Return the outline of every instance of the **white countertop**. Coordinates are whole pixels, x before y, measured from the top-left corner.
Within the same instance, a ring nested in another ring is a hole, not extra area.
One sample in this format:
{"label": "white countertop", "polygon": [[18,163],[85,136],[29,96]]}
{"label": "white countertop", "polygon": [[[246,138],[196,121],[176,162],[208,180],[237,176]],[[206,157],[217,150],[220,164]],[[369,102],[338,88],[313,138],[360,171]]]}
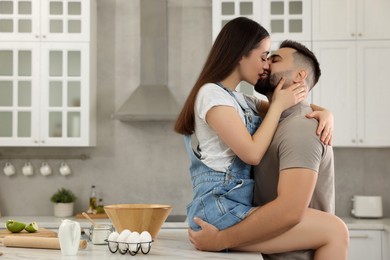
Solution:
{"label": "white countertop", "polygon": [[349,230],[386,230],[384,231],[390,232],[390,218],[369,219],[358,218],[354,218],[350,217],[351,218],[342,218],[343,220],[347,225]]}
{"label": "white countertop", "polygon": [[[202,259],[206,258],[211,259],[236,259],[241,258],[262,260],[261,254],[255,253],[239,253],[235,252],[223,253],[201,252],[196,250],[189,241],[187,235],[187,223],[183,222],[166,222],[163,226],[153,244],[150,253],[144,256],[140,251],[135,257],[142,257],[142,259]],[[129,253],[122,255],[118,252],[113,254],[108,249],[107,245],[94,245],[88,242],[88,247],[78,252],[77,256],[71,257],[62,257],[60,250],[13,248],[0,246],[0,252],[3,252],[3,256],[0,256],[0,260],[5,259],[49,259],[86,260],[92,259],[96,260],[105,259],[122,259],[132,257]],[[345,222],[350,230],[385,230],[390,232],[390,218],[376,219],[368,219],[342,218]],[[36,221],[42,227],[53,229],[57,229],[61,223],[62,219],[51,216],[3,216],[0,220],[0,225],[9,219],[13,219],[24,222]],[[67,218],[80,222],[82,228],[89,229],[91,226],[90,222],[85,219]],[[110,224],[110,219],[95,219],[96,222],[102,224]]]}
{"label": "white countertop", "polygon": [[[87,248],[83,250],[79,250],[77,256],[62,256],[60,250],[39,249],[15,248],[0,246],[0,250],[3,254],[0,259],[29,259],[34,260],[51,259],[56,260],[60,259],[73,260],[83,260],[128,259],[132,259],[132,257],[140,257],[145,260],[150,259],[233,259],[251,259],[262,260],[261,254],[257,253],[245,253],[231,252],[227,253],[213,252],[202,252],[195,249],[188,239],[187,230],[187,223],[181,222],[166,222],[163,226],[152,245],[150,252],[146,256],[139,252],[136,256],[132,256],[128,253],[123,255],[118,252],[114,253],[110,252],[107,245],[94,245],[89,242]],[[62,219],[51,216],[7,216],[0,218],[0,226],[8,219],[13,219],[24,222],[36,221],[39,226],[51,229],[58,229]],[[84,219],[68,218],[79,222],[82,228],[86,229],[91,227],[91,223]],[[95,219],[96,222],[102,224],[110,224],[110,219]]]}
{"label": "white countertop", "polygon": [[135,259],[140,258],[144,260],[151,259],[206,259],[252,259],[261,260],[262,258],[259,253],[235,253],[237,252],[221,253],[203,252],[195,250],[190,242],[188,241],[186,229],[161,229],[155,242],[153,242],[150,252],[146,255],[143,255],[140,251],[136,256],[132,256],[128,253],[125,255],[120,254],[119,252],[111,253],[106,245],[94,245],[90,242],[85,250],[79,250],[76,256],[62,256],[60,250],[36,249],[0,247],[0,251],[4,252],[2,257],[0,255],[0,259],[9,259],[52,260],[64,259],[69,260],[88,260],[125,259]]}

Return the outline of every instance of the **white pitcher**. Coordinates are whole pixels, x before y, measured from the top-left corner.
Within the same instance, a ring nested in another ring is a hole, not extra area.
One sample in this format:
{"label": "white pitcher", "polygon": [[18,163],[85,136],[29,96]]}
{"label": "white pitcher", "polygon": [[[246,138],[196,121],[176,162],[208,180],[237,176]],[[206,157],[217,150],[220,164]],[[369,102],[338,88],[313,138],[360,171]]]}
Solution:
{"label": "white pitcher", "polygon": [[63,220],[59,228],[59,233],[58,233],[61,251],[62,255],[66,256],[75,255],[77,254],[79,247],[81,234],[81,230],[80,225],[78,222],[66,219],[64,220]]}

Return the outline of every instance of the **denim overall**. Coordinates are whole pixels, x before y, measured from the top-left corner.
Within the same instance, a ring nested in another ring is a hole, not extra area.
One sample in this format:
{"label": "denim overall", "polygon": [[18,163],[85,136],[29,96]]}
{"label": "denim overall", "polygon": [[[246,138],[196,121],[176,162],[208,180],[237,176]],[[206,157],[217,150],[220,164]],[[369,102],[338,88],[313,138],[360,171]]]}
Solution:
{"label": "denim overall", "polygon": [[[250,175],[251,166],[245,163],[236,155],[226,172],[215,171],[207,166],[201,161],[199,152],[192,149],[191,142],[191,136],[187,135],[185,138],[185,145],[190,158],[190,172],[194,196],[192,201],[187,207],[187,214],[189,225],[193,230],[197,231],[201,228],[193,222],[193,217],[198,217],[222,230],[227,228],[243,220],[252,209],[252,205],[254,182]],[[252,136],[261,122],[261,118],[255,114],[254,108],[250,108],[248,104],[242,96],[237,96],[231,91],[224,88],[220,83],[216,83],[227,91],[234,98],[235,98],[244,112],[245,116],[246,128]]]}

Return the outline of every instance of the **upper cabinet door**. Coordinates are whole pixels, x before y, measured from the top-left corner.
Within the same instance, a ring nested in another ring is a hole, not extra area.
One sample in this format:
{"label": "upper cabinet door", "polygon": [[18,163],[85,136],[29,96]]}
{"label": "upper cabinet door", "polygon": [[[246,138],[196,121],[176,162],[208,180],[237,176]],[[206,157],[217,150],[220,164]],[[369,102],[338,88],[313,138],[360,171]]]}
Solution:
{"label": "upper cabinet door", "polygon": [[40,1],[34,0],[26,0],[20,1],[8,0],[0,1],[0,37],[2,41],[30,41],[39,40],[40,34],[40,24],[39,20],[40,12]]}
{"label": "upper cabinet door", "polygon": [[357,16],[357,31],[356,31],[358,39],[374,40],[377,39],[390,39],[390,14],[389,16],[390,8],[390,0],[359,0],[358,3],[358,10],[362,10]]}
{"label": "upper cabinet door", "polygon": [[356,0],[313,0],[313,17],[312,15],[313,23],[313,40],[348,40],[355,39],[357,31],[356,26]]}
{"label": "upper cabinet door", "polygon": [[39,43],[23,43],[0,42],[0,60],[2,64],[0,67],[0,146],[18,146],[23,145],[34,146],[39,145],[39,129],[36,124],[39,123],[39,84],[36,80],[39,76]]}
{"label": "upper cabinet door", "polygon": [[41,92],[40,102],[41,136],[40,140],[44,146],[85,146],[89,144],[89,126],[90,120],[89,108],[90,100],[89,96],[90,84],[89,77],[90,73],[89,68],[89,56],[88,45],[85,43],[45,43],[41,49],[41,66],[46,69],[41,71]]}
{"label": "upper cabinet door", "polygon": [[71,1],[67,0],[57,1],[47,0],[45,1],[41,1],[41,36],[43,40],[54,41],[88,41],[90,36],[90,1],[80,0],[73,0]]}
{"label": "upper cabinet door", "polygon": [[311,41],[311,0],[270,0],[266,1],[263,1],[261,17],[261,23],[270,33],[272,41],[282,41],[286,39],[292,39],[298,41]]}
{"label": "upper cabinet door", "polygon": [[213,14],[213,39],[214,41],[223,26],[229,21],[237,17],[242,16],[252,19],[259,23],[270,33],[272,41],[281,41],[287,39],[293,39],[299,41],[311,41],[311,0],[226,0],[213,0],[212,10]]}
{"label": "upper cabinet door", "polygon": [[333,146],[356,146],[358,142],[357,123],[357,88],[356,73],[357,69],[356,46],[348,41],[319,41],[313,43],[313,50],[321,65],[322,74],[320,80],[312,90],[313,98],[313,103],[318,104],[328,109],[334,113],[335,129],[333,139]]}
{"label": "upper cabinet door", "polygon": [[21,1],[13,0],[0,1],[0,36],[2,41],[79,41],[90,41],[90,1],[80,0],[25,0]]}
{"label": "upper cabinet door", "polygon": [[213,41],[215,40],[223,26],[228,22],[233,19],[237,17],[246,17],[261,23],[262,1],[260,0],[252,1],[254,0],[212,0],[212,36]]}
{"label": "upper cabinet door", "polygon": [[369,147],[389,147],[390,143],[390,136],[388,132],[390,128],[390,120],[388,120],[388,113],[390,90],[388,83],[389,66],[388,61],[390,58],[390,41],[361,41],[357,43],[357,50],[358,56],[357,64],[359,67],[357,72],[358,96],[359,104],[358,108],[359,138],[359,145]]}
{"label": "upper cabinet door", "polygon": [[390,17],[389,13],[390,9],[390,1],[386,0],[325,0],[313,0],[313,40],[343,40],[360,39],[364,40],[383,39],[390,39]]}

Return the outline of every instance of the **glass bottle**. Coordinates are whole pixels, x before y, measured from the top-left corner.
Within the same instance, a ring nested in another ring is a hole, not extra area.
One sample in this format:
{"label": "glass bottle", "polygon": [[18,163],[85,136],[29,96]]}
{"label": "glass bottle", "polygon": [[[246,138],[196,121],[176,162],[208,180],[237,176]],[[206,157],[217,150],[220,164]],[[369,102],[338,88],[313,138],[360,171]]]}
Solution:
{"label": "glass bottle", "polygon": [[100,198],[97,206],[97,213],[101,213],[99,214],[105,213],[104,209],[103,200],[104,199]]}
{"label": "glass bottle", "polygon": [[96,190],[95,185],[92,185],[91,187],[91,191],[89,199],[89,205],[88,212],[86,213],[91,213],[95,214],[96,212],[97,205],[97,201]]}

